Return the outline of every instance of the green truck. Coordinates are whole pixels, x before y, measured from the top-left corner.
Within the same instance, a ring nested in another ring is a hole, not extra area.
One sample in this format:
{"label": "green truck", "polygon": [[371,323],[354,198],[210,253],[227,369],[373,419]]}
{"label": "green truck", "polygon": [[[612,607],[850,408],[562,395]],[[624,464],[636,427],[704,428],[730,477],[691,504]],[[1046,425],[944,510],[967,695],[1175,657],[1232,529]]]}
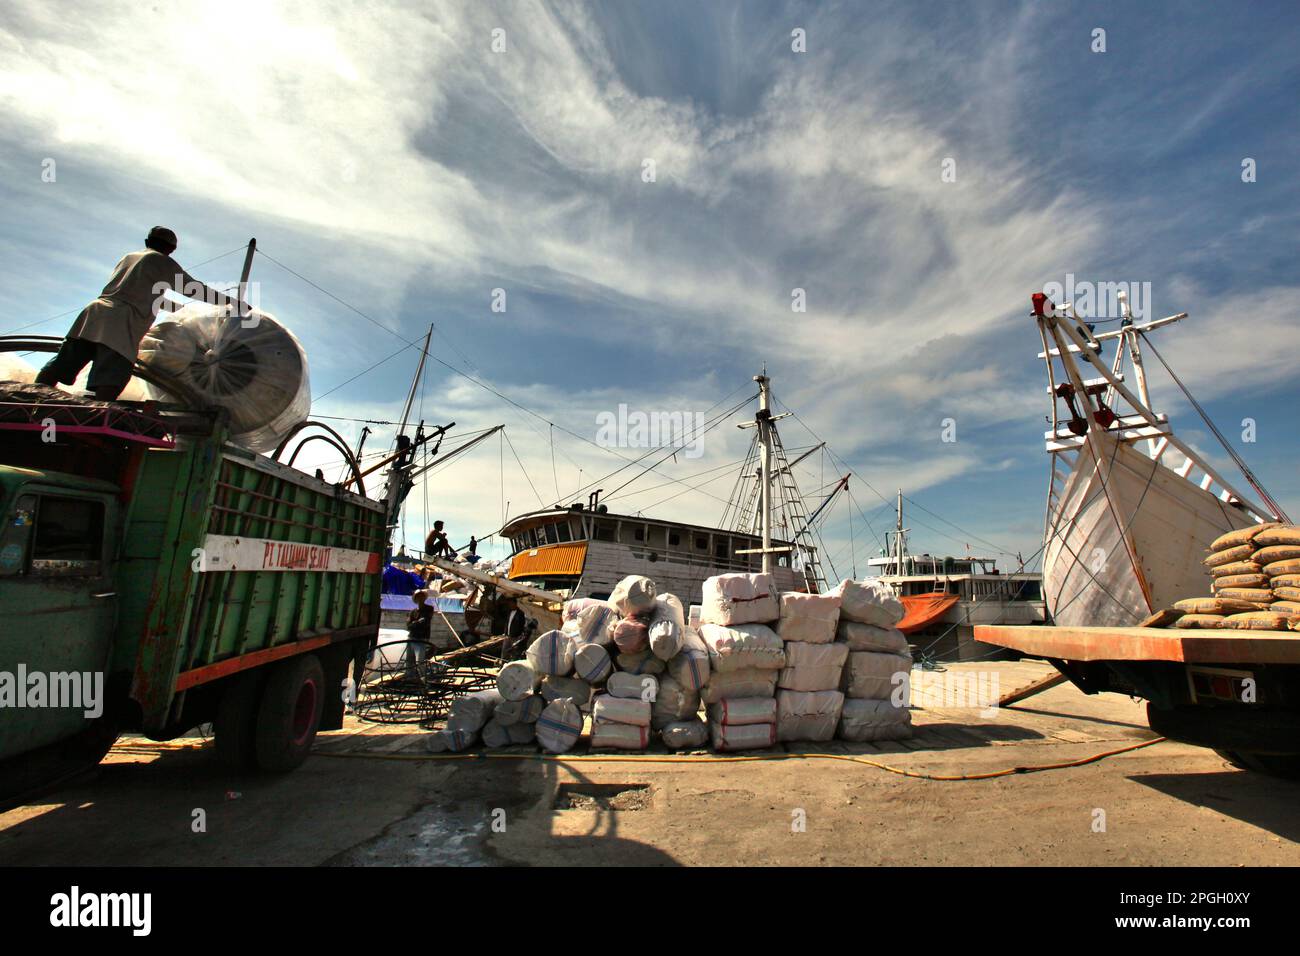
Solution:
{"label": "green truck", "polygon": [[389,536],[386,504],[228,443],[222,414],[149,404],[88,402],[42,386],[0,383],[0,769],[0,799],[49,781],[52,774],[98,762],[122,731],[164,741],[211,723],[218,757],[235,768],[288,771],[305,760],[318,730],[342,726],[345,682],[353,661],[363,661],[379,630],[381,565]]}

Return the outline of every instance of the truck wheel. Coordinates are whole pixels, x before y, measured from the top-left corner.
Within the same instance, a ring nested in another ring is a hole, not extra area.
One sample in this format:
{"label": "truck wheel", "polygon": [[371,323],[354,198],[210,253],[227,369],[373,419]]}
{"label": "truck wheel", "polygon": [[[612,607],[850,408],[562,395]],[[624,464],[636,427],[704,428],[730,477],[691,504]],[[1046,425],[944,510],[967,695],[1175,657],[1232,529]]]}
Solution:
{"label": "truck wheel", "polygon": [[1280,778],[1293,780],[1300,779],[1300,755],[1294,754],[1263,754],[1241,753],[1236,755],[1238,759],[1238,765],[1249,770]]}
{"label": "truck wheel", "polygon": [[222,693],[214,719],[215,747],[217,759],[230,770],[243,771],[255,769],[255,731],[259,705],[259,679],[255,673],[246,673],[233,679]]}
{"label": "truck wheel", "polygon": [[1230,764],[1240,769],[1249,769],[1243,761],[1242,757],[1238,752],[1228,750],[1216,749],[1215,753]]}
{"label": "truck wheel", "polygon": [[278,664],[271,672],[262,694],[256,725],[255,742],[256,763],[261,769],[272,772],[284,772],[294,769],[303,763],[310,752],[319,724],[326,691],[322,666],[315,654],[304,654]]}

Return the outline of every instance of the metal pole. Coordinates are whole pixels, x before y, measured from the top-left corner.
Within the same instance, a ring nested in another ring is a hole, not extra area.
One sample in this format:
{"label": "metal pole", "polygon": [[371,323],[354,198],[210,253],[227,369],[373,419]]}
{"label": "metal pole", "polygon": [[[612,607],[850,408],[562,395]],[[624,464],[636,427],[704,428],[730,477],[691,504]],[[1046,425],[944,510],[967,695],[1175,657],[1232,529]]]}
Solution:
{"label": "metal pole", "polygon": [[755,419],[760,441],[760,501],[762,549],[762,572],[771,573],[772,567],[771,556],[771,459],[772,453],[770,429],[770,401],[769,388],[770,380],[765,374],[753,377],[759,385],[759,409]]}
{"label": "metal pole", "polygon": [[250,238],[241,274],[241,278],[238,288],[238,296],[241,304],[239,308],[239,316],[244,319],[242,303],[247,302],[247,286],[256,249],[256,238]]}

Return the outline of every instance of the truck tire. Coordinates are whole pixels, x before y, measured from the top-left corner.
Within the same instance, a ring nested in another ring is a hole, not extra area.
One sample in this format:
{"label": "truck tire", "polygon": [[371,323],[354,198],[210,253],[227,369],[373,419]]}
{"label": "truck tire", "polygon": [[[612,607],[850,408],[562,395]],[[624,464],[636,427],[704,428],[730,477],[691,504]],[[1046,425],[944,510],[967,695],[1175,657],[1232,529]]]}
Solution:
{"label": "truck tire", "polygon": [[256,724],[255,751],[257,765],[267,772],[287,772],[300,766],[309,754],[319,725],[326,691],[323,669],[315,654],[303,654],[277,664],[271,671],[261,696]]}
{"label": "truck tire", "polygon": [[1237,753],[1233,762],[1242,768],[1275,777],[1291,780],[1300,779],[1300,754],[1271,754]]}
{"label": "truck tire", "polygon": [[231,680],[221,696],[214,719],[215,747],[217,759],[229,769],[239,771],[256,769],[255,748],[255,731],[259,708],[260,681],[256,673],[246,673]]}

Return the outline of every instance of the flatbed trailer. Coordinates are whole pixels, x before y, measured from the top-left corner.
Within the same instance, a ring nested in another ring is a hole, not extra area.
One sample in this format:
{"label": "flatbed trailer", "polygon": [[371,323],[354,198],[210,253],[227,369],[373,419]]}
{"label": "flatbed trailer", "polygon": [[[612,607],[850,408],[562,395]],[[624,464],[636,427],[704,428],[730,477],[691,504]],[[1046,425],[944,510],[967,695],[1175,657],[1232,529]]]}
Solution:
{"label": "flatbed trailer", "polygon": [[1190,630],[1125,627],[1005,626],[989,625],[975,628],[975,639],[1048,661],[1083,693],[1118,692],[1148,700],[1148,721],[1153,731],[1175,740],[1211,748],[1238,766],[1279,776],[1300,777],[1300,632],[1211,629]]}

